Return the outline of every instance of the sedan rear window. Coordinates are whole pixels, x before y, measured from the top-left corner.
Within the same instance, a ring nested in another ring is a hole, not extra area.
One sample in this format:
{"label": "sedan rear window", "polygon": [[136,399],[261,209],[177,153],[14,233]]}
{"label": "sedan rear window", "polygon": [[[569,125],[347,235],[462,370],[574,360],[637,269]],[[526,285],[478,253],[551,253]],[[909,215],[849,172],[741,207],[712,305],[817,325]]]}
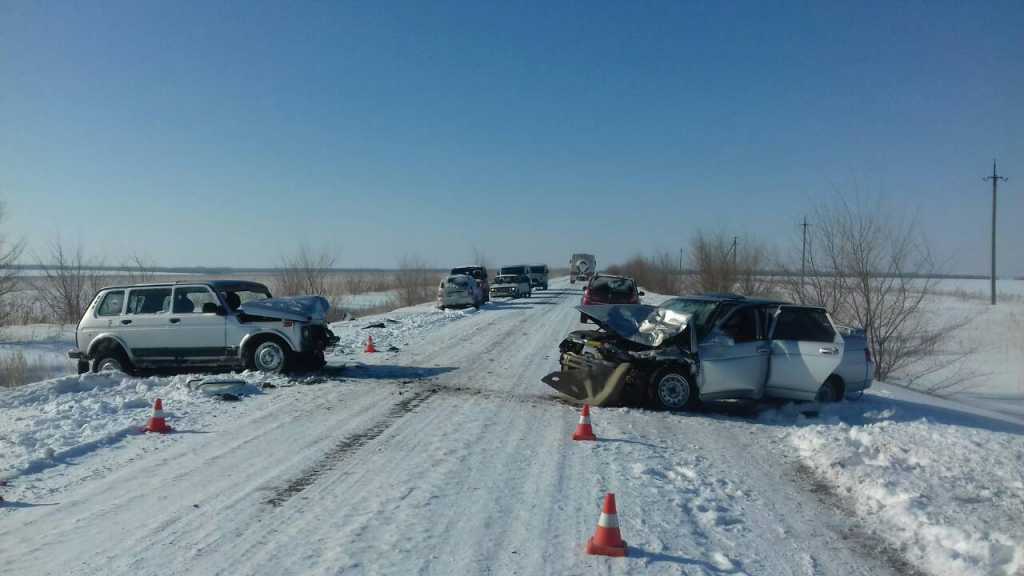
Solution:
{"label": "sedan rear window", "polygon": [[781,340],[823,342],[832,342],[835,337],[835,332],[824,310],[816,309],[801,309],[783,308],[778,318],[772,339]]}
{"label": "sedan rear window", "polygon": [[613,295],[631,295],[635,290],[635,284],[632,279],[608,277],[596,277],[591,283],[589,287],[591,294],[597,297],[609,297]]}

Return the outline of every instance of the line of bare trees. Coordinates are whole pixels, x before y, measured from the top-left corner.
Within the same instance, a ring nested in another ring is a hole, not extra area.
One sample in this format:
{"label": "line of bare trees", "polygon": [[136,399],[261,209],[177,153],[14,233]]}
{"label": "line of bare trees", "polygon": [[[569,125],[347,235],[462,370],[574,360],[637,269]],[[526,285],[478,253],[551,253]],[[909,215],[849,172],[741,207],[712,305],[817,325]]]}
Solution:
{"label": "line of bare trees", "polygon": [[[23,252],[24,242],[15,242],[7,240],[4,236],[0,234],[0,329],[7,325],[13,311],[13,305],[11,301],[11,297],[17,289],[18,278],[17,271],[14,267]],[[0,224],[4,218],[4,206],[0,203]]]}

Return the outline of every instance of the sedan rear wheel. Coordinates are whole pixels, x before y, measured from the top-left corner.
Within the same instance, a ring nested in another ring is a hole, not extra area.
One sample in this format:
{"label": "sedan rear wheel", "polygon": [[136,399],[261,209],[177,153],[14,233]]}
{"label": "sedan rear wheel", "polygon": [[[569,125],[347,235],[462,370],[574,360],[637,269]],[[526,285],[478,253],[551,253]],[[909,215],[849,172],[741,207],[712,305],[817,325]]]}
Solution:
{"label": "sedan rear wheel", "polygon": [[823,383],[816,396],[815,400],[820,403],[832,403],[842,400],[842,395],[841,384],[837,381],[835,377],[831,377]]}

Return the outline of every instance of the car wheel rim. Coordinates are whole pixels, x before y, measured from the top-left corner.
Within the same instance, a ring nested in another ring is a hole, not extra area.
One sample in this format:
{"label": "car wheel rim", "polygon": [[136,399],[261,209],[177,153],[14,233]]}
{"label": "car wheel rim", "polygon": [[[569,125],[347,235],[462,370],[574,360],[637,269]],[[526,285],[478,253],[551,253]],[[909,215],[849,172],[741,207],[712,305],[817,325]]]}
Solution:
{"label": "car wheel rim", "polygon": [[265,342],[258,347],[255,353],[255,363],[258,370],[263,371],[278,371],[283,363],[284,353],[280,345],[273,342]]}
{"label": "car wheel rim", "polygon": [[664,406],[671,408],[679,408],[686,404],[689,398],[690,392],[690,388],[688,383],[682,376],[675,374],[668,374],[659,381],[658,390],[659,398]]}
{"label": "car wheel rim", "polygon": [[123,372],[123,368],[121,364],[117,359],[113,358],[106,358],[100,361],[97,371],[102,372]]}

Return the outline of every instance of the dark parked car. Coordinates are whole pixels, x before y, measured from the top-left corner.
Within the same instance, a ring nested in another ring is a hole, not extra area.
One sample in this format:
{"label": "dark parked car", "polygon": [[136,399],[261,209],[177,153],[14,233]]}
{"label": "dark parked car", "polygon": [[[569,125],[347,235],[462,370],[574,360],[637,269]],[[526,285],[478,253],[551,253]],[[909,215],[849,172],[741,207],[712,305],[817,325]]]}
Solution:
{"label": "dark parked car", "polygon": [[453,276],[460,275],[468,275],[475,279],[481,288],[483,295],[483,302],[490,301],[490,288],[487,269],[482,266],[463,266],[452,268],[449,275]]}
{"label": "dark parked car", "polygon": [[[581,301],[581,305],[606,304],[639,304],[643,292],[639,291],[633,278],[600,274],[592,277],[585,290]],[[581,322],[588,322],[587,317],[581,314]]]}

